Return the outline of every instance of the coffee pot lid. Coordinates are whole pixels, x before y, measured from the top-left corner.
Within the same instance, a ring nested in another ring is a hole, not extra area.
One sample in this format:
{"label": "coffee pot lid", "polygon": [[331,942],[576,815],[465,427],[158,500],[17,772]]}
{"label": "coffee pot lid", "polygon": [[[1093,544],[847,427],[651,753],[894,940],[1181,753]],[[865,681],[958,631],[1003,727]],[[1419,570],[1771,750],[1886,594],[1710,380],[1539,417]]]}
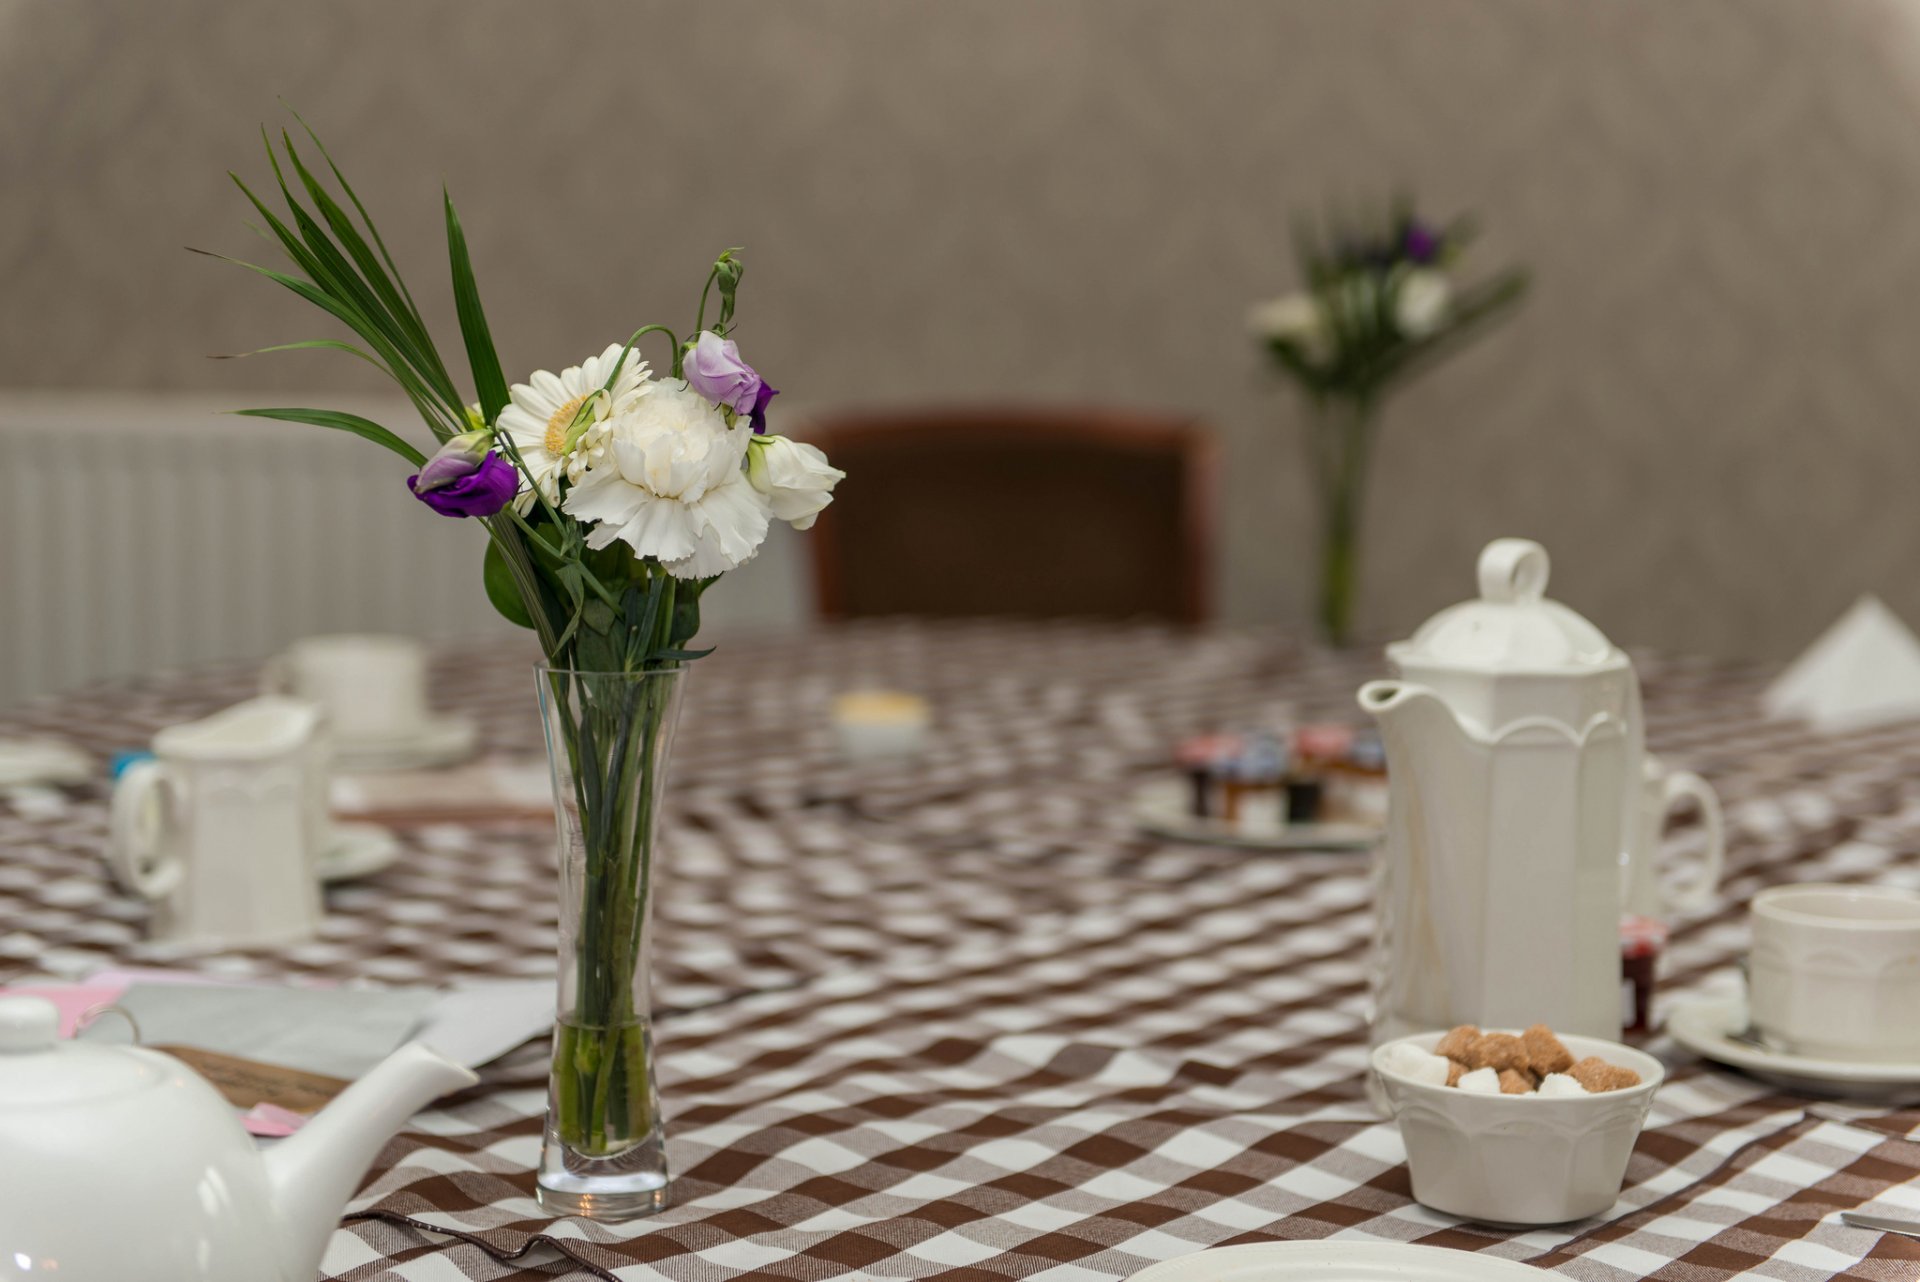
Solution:
{"label": "coffee pot lid", "polygon": [[1478,561],[1479,598],[1448,607],[1427,620],[1410,639],[1389,648],[1396,663],[1488,671],[1569,672],[1615,666],[1620,653],[1596,627],[1577,612],[1544,596],[1551,566],[1545,548],[1529,539],[1503,538],[1488,543]]}

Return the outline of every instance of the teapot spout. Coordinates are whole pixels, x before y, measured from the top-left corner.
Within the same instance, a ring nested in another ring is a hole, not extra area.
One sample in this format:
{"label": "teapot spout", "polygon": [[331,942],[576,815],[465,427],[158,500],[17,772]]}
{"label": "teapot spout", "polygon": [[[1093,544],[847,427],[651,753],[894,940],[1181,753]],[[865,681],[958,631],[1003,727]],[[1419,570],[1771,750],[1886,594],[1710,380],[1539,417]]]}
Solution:
{"label": "teapot spout", "polygon": [[303,1128],[268,1151],[264,1159],[271,1195],[281,1227],[282,1259],[286,1277],[306,1277],[316,1275],[328,1239],[363,1174],[386,1140],[411,1116],[432,1099],[478,1082],[477,1075],[416,1041],[400,1048],[344,1091]]}

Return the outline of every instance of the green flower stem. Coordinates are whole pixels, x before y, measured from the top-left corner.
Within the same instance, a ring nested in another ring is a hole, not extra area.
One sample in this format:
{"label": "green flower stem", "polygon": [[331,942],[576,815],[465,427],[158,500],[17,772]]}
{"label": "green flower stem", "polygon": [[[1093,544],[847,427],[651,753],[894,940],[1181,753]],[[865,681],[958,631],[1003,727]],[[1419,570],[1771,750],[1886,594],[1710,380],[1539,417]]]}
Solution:
{"label": "green flower stem", "polygon": [[1377,418],[1377,402],[1370,397],[1336,398],[1321,400],[1311,432],[1322,517],[1318,613],[1323,639],[1337,648],[1351,644],[1353,614],[1358,592],[1359,540],[1371,444]]}
{"label": "green flower stem", "polygon": [[575,1001],[555,1042],[554,1111],[559,1138],[576,1151],[592,1157],[616,1153],[642,1137],[653,1123],[653,1088],[647,1059],[648,1043],[633,989],[642,962],[650,895],[656,775],[673,690],[664,680],[647,679],[642,668],[630,678],[559,672],[551,676],[573,781],[582,855],[580,914],[574,936]]}

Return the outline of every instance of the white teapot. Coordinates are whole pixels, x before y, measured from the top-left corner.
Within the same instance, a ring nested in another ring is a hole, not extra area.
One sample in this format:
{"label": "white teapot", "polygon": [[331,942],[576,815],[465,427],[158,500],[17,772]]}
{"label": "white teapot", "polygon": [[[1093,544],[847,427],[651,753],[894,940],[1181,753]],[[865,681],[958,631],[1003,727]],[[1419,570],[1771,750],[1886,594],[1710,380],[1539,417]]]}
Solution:
{"label": "white teapot", "polygon": [[259,1153],[229,1104],[201,1077],[173,1057],[148,1049],[57,1040],[59,1012],[43,998],[0,997],[0,1280],[34,1282],[43,1277],[77,1282],[307,1282],[316,1275],[325,1246],[362,1174],[387,1138],[425,1102],[478,1081],[474,1074],[417,1042],[403,1047],[344,1091],[298,1133]]}
{"label": "white teapot", "polygon": [[1628,906],[1645,913],[1658,906],[1651,866],[1668,800],[1683,793],[1701,801],[1710,829],[1709,867],[1694,880],[1693,903],[1718,875],[1719,812],[1705,783],[1687,775],[1670,788],[1648,772],[1638,680],[1628,657],[1577,612],[1544,597],[1550,567],[1545,549],[1528,540],[1500,538],[1487,546],[1478,563],[1480,598],[1445,609],[1386,653],[1398,679],[1370,682],[1359,691],[1360,705],[1378,719],[1388,761],[1390,808],[1387,836],[1377,857],[1373,1035],[1376,1041],[1462,1023],[1514,1028],[1545,1021],[1559,1031],[1616,1040],[1623,1025],[1619,922]]}

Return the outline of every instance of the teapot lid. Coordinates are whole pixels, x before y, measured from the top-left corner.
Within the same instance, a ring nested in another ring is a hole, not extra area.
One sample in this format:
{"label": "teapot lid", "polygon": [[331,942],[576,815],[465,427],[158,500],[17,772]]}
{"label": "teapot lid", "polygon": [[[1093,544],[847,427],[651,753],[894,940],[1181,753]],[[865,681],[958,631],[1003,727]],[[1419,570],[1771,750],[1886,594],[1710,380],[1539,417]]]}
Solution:
{"label": "teapot lid", "polygon": [[1544,596],[1551,566],[1545,548],[1529,539],[1503,538],[1489,542],[1477,562],[1480,597],[1444,609],[1425,622],[1409,640],[1389,647],[1394,662],[1485,671],[1567,672],[1610,667],[1618,662],[1619,652],[1595,626],[1578,613]]}
{"label": "teapot lid", "polygon": [[0,998],[0,1110],[85,1102],[155,1086],[168,1077],[160,1058],[128,1048],[59,1041],[60,1014],[53,1003],[39,996],[17,995]]}

